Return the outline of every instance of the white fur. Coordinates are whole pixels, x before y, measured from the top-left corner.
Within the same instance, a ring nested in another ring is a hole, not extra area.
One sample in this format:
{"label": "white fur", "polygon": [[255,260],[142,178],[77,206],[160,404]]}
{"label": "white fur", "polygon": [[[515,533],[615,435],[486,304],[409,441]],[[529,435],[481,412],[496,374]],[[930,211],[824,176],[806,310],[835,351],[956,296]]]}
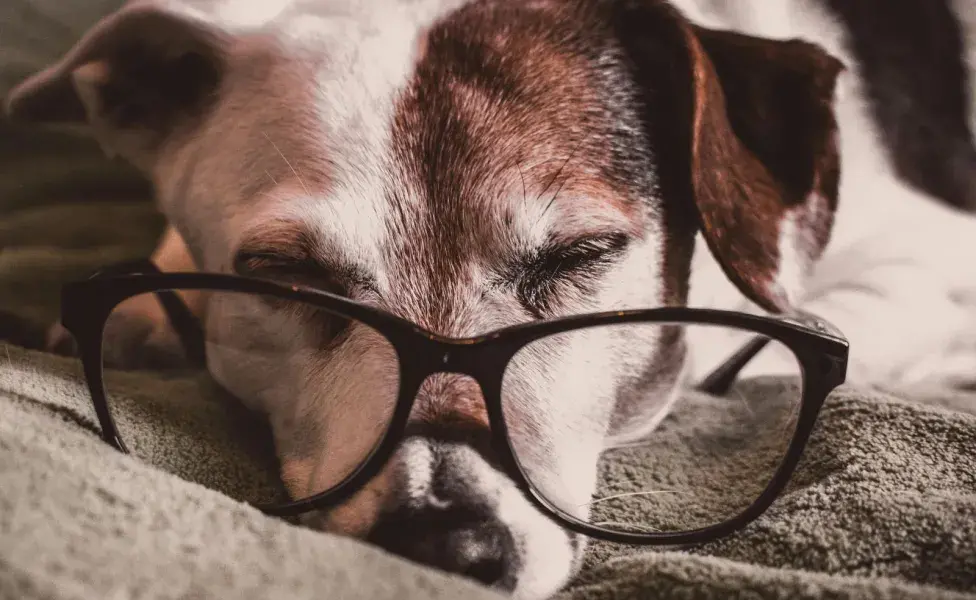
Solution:
{"label": "white fur", "polygon": [[413,71],[424,30],[458,4],[460,0],[422,0],[413,2],[385,3],[380,11],[371,3],[352,2],[328,3],[329,7],[342,5],[345,10],[303,18],[315,21],[305,24],[315,37],[315,50],[329,57],[319,69],[316,82],[325,151],[336,164],[336,178],[328,200],[311,203],[298,200],[307,222],[317,229],[320,239],[335,240],[335,244],[362,261],[375,273],[384,274],[378,252],[389,243],[384,237],[391,214],[384,187],[393,160],[390,155],[393,112],[397,96],[405,90]]}
{"label": "white fur", "polygon": [[478,496],[494,504],[494,513],[516,536],[515,542],[520,548],[524,562],[520,570],[520,577],[512,594],[513,598],[524,599],[545,598],[564,585],[572,573],[574,558],[572,549],[563,531],[552,520],[539,518],[538,512],[509,479],[486,464],[470,447],[463,446],[456,449],[458,460],[464,462],[466,466],[463,471],[472,474]]}
{"label": "white fur", "polygon": [[806,273],[801,269],[804,262],[802,256],[803,250],[800,246],[802,233],[797,225],[795,213],[787,213],[781,220],[778,245],[780,263],[776,276],[777,282],[787,294],[787,300],[792,306],[796,301],[794,290],[802,290],[805,285]]}
{"label": "white fur", "polygon": [[405,490],[408,502],[416,508],[421,508],[425,506],[433,506],[437,508],[447,508],[449,502],[443,499],[434,497],[431,491],[434,468],[433,464],[434,458],[430,447],[426,440],[418,439],[413,439],[405,442],[400,450],[403,469],[403,476],[406,481]]}

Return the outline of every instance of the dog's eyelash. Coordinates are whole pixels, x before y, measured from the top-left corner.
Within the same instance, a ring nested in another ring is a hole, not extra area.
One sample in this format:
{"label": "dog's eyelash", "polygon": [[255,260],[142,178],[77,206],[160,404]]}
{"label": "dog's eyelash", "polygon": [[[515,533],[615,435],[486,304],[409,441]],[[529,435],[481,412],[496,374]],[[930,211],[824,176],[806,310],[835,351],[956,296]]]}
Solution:
{"label": "dog's eyelash", "polygon": [[537,317],[541,318],[552,310],[557,293],[563,285],[571,285],[584,295],[590,291],[592,280],[606,269],[615,257],[626,249],[629,239],[625,234],[613,234],[604,236],[582,239],[568,245],[544,247],[522,262],[517,277],[517,291],[520,302]]}
{"label": "dog's eyelash", "polygon": [[[349,320],[338,315],[311,305],[280,298],[265,296],[260,298],[261,303],[276,314],[294,319],[303,324],[307,331],[315,336],[315,345],[321,348],[337,345],[342,339],[351,324]],[[288,277],[275,277],[287,281]],[[335,292],[339,290],[328,290]]]}
{"label": "dog's eyelash", "polygon": [[[351,271],[347,273],[340,270],[338,275],[320,264],[305,259],[264,252],[241,252],[235,257],[234,268],[239,273],[255,276],[262,276],[284,283],[297,283],[321,290],[348,297],[350,286],[361,284]],[[262,299],[264,304],[274,311],[300,319],[318,336],[318,343],[322,345],[333,345],[348,330],[349,322],[335,315],[308,305],[270,297]]]}
{"label": "dog's eyelash", "polygon": [[265,276],[275,280],[301,284],[346,297],[349,291],[356,287],[375,292],[375,285],[367,275],[353,268],[341,268],[337,266],[330,266],[305,258],[294,258],[277,254],[256,252],[239,253],[234,262],[234,272],[248,275]]}
{"label": "dog's eyelash", "polygon": [[536,268],[541,271],[558,272],[564,272],[597,267],[608,262],[615,256],[624,250],[628,241],[627,236],[619,233],[606,236],[582,239],[565,246],[554,246],[540,250],[536,257]]}

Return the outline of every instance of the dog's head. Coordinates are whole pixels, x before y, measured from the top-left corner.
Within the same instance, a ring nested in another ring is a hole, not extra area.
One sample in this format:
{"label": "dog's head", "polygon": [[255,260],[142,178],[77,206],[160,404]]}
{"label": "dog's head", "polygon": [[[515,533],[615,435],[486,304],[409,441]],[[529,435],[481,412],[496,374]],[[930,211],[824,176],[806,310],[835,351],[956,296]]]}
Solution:
{"label": "dog's head", "polygon": [[[727,276],[748,299],[771,311],[785,310],[829,238],[838,187],[837,139],[831,104],[839,63],[808,43],[763,40],[696,27],[665,2],[654,0],[426,0],[279,2],[159,2],[133,2],[95,27],[64,59],[19,87],[8,102],[12,116],[35,121],[87,123],[103,147],[144,169],[157,186],[161,208],[185,239],[200,270],[276,276],[330,289],[390,311],[444,336],[469,336],[514,323],[572,313],[684,304],[695,237],[700,233]],[[424,382],[411,421],[413,433],[375,481],[322,519],[333,530],[372,538],[403,554],[535,597],[551,592],[568,578],[582,545],[536,511],[498,467],[484,441],[488,425],[477,384],[445,374]],[[229,389],[270,414],[286,482],[293,494],[304,496],[360,458],[389,409],[392,354],[379,336],[358,326],[324,337],[262,305],[234,311],[236,346],[275,344],[289,358],[265,370],[215,358],[213,372]],[[595,485],[597,456],[606,436],[638,431],[665,409],[682,368],[682,349],[675,335],[640,339],[585,337],[545,361],[529,361],[516,375],[512,437],[532,458],[526,466],[567,497],[568,505],[584,505]],[[230,313],[218,304],[209,309],[209,327],[221,331]],[[638,379],[656,393],[625,393]],[[633,378],[636,368],[654,376]]]}

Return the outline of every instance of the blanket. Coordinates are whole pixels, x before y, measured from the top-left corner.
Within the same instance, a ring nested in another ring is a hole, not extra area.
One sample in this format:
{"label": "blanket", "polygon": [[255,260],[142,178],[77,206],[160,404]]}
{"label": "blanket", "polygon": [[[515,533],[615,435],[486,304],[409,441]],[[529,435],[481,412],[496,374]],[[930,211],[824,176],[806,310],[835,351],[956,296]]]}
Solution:
{"label": "blanket", "polygon": [[[124,598],[320,598],[358,600],[389,598],[498,598],[494,592],[463,579],[420,567],[360,542],[310,530],[262,514],[238,500],[250,485],[276,483],[274,461],[265,425],[221,392],[183,399],[178,419],[160,420],[138,410],[126,415],[158,459],[149,461],[121,454],[102,442],[78,362],[0,343],[0,600]],[[976,598],[976,393],[936,388],[872,390],[842,387],[829,398],[790,487],[761,518],[736,535],[694,548],[639,548],[600,543],[590,545],[581,574],[557,597],[561,600],[633,600],[646,598]],[[145,182],[132,171],[104,159],[92,143],[65,133],[39,132],[0,122],[0,308],[43,323],[57,318],[59,284],[110,262],[148,256],[162,223]],[[0,93],[69,47],[81,32],[119,0],[8,0],[0,6]],[[602,471],[604,483],[625,491],[630,484],[627,465],[641,459],[636,450],[621,449]],[[661,436],[690,436],[691,420],[683,417],[701,398],[688,397],[661,426]],[[171,382],[146,378],[138,384],[144,395],[165,397]],[[207,429],[218,442],[201,451],[193,435]],[[613,515],[616,521],[640,518],[637,512]]]}

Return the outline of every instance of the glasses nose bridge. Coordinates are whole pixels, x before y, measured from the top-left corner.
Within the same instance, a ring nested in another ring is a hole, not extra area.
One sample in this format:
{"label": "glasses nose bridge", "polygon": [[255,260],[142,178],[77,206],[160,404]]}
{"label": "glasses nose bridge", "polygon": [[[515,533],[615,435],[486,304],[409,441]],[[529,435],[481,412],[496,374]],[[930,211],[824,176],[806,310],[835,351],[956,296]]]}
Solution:
{"label": "glasses nose bridge", "polygon": [[491,386],[495,380],[501,377],[511,353],[505,344],[500,344],[495,340],[489,338],[469,340],[429,339],[424,353],[427,357],[425,368],[428,376],[437,373],[449,373],[469,376],[483,387]]}
{"label": "glasses nose bridge", "polygon": [[429,339],[422,350],[413,356],[416,371],[412,374],[414,397],[414,403],[418,400],[426,384],[439,376],[459,376],[470,380],[477,388],[479,398],[475,401],[486,411],[490,411],[488,396],[495,393],[495,380],[501,380],[504,363],[496,359],[500,357],[490,350],[491,346],[465,341]]}
{"label": "glasses nose bridge", "polygon": [[429,377],[439,374],[448,374],[468,376],[477,382],[479,386],[483,384],[482,380],[483,368],[479,368],[479,359],[483,354],[482,347],[473,343],[438,340],[431,339],[425,353],[426,357],[423,380],[426,381]]}
{"label": "glasses nose bridge", "polygon": [[477,376],[477,372],[467,367],[464,349],[459,354],[454,348],[441,348],[426,356],[425,368],[415,373],[408,424],[431,426],[459,426],[491,429],[491,419],[485,386]]}

